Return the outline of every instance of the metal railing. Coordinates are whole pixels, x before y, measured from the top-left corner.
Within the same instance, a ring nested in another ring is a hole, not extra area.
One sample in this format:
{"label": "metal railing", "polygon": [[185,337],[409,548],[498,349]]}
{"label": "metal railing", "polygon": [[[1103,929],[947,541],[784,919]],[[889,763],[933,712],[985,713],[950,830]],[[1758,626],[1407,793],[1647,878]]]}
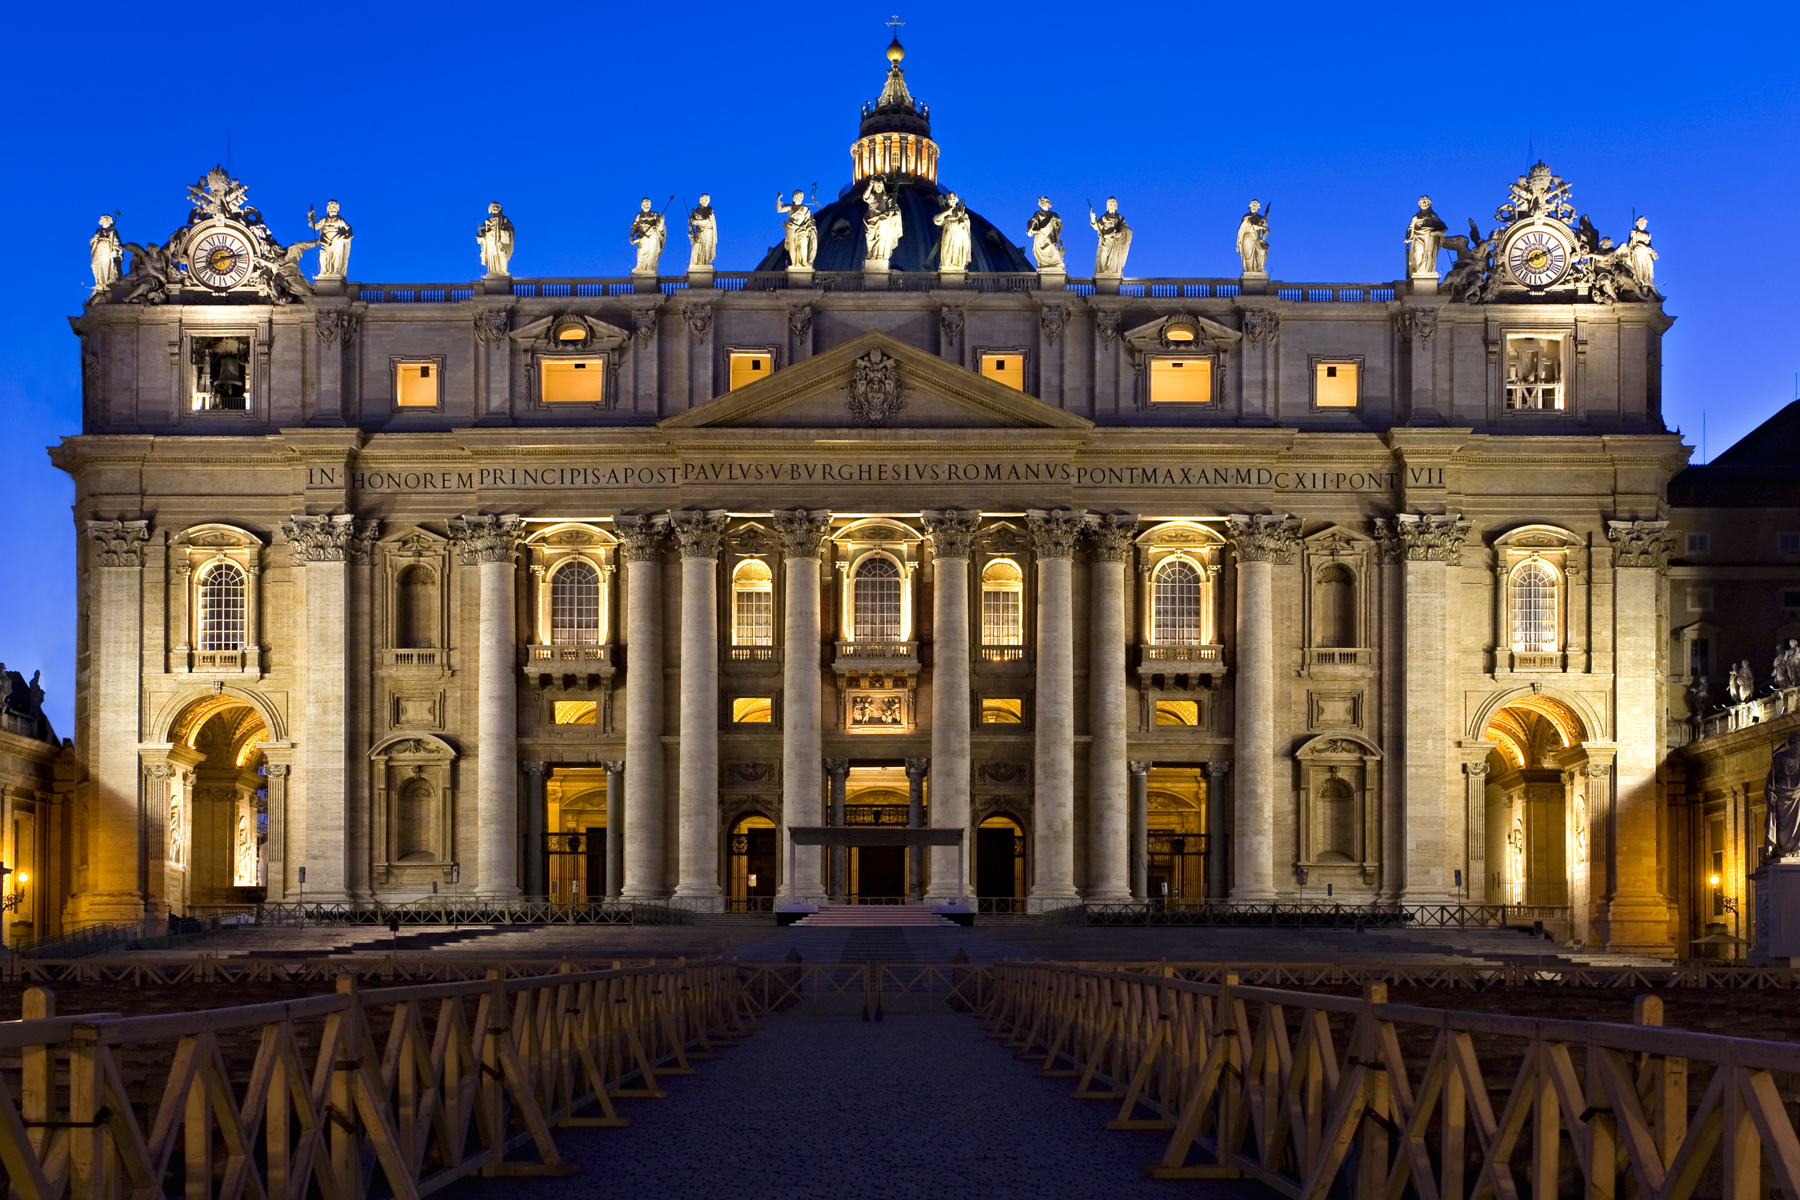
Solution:
{"label": "metal railing", "polygon": [[0,1053],[19,1056],[19,1090],[0,1089],[0,1151],[15,1195],[32,1198],[184,1194],[192,1200],[245,1197],[366,1196],[378,1167],[387,1191],[401,1200],[415,1200],[463,1177],[566,1176],[579,1169],[555,1145],[555,1128],[627,1125],[612,1102],[618,1097],[663,1097],[659,1075],[695,1073],[689,1057],[715,1057],[714,1047],[750,1030],[737,966],[714,963],[558,973],[512,980],[495,970],[483,981],[361,990],[355,976],[340,976],[336,993],[288,1001],[136,1018],[108,1012],[57,1017],[54,994],[43,988],[26,993],[25,1020],[0,1025]]}
{"label": "metal railing", "polygon": [[144,922],[98,924],[59,934],[55,934],[27,941],[23,940],[14,943],[12,950],[16,955],[44,958],[68,958],[81,957],[134,944],[153,934],[147,934]]}
{"label": "metal railing", "polygon": [[241,923],[260,926],[336,924],[380,926],[395,921],[402,925],[600,924],[612,925],[673,925],[693,923],[693,913],[670,905],[621,900],[532,897],[510,900],[489,900],[452,894],[442,894],[408,902],[267,902],[251,906],[193,906],[187,914],[206,918],[239,915],[250,918]]}
{"label": "metal railing", "polygon": [[1087,925],[1113,925],[1278,926],[1282,927],[1523,928],[1564,925],[1570,920],[1570,908],[1554,906],[1462,904],[1380,906],[1317,902],[1248,903],[1238,901],[1183,898],[1162,898],[1153,900],[1081,903]]}
{"label": "metal railing", "polygon": [[1725,1197],[1765,1195],[1763,1171],[1784,1195],[1800,1195],[1800,1140],[1785,1102],[1800,1074],[1800,1045],[1661,1028],[1661,999],[1650,995],[1635,1004],[1635,1025],[1453,1011],[1388,1003],[1386,984],[1365,983],[1361,998],[1251,986],[1229,972],[1213,983],[1058,966],[996,965],[987,1029],[1047,1075],[1074,1079],[1072,1096],[1120,1105],[1108,1128],[1167,1131],[1169,1141],[1148,1174],[1160,1178],[1250,1177],[1289,1197],[1498,1197],[1556,1195],[1686,1197],[1709,1175]]}

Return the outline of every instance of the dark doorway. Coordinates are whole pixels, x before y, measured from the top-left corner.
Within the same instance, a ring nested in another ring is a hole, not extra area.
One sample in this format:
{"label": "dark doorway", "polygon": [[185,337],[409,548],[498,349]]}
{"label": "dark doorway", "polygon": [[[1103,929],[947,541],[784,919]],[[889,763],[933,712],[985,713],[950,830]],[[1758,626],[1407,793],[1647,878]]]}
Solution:
{"label": "dark doorway", "polygon": [[863,846],[856,849],[858,865],[854,894],[859,901],[896,899],[904,897],[906,892],[905,879],[906,852],[904,846],[881,847]]}
{"label": "dark doorway", "polygon": [[729,856],[729,911],[772,911],[777,889],[777,861],[778,831],[768,819],[753,815],[740,821],[730,835]]}
{"label": "dark doorway", "polygon": [[586,861],[584,898],[593,899],[603,898],[607,893],[606,865],[607,859],[607,840],[605,827],[587,827],[583,845]]}
{"label": "dark doorway", "polygon": [[1023,910],[1023,837],[1016,825],[1008,819],[991,819],[976,830],[976,890],[980,911],[1004,913]]}

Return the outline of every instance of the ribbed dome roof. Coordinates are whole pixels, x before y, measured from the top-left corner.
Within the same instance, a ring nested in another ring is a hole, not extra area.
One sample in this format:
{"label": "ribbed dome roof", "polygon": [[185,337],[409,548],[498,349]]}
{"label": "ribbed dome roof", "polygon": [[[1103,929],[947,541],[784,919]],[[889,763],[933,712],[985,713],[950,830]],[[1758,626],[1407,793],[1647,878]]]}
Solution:
{"label": "ribbed dome roof", "polygon": [[[932,220],[946,205],[944,192],[931,182],[917,181],[889,188],[895,192],[902,215],[903,234],[889,261],[891,271],[938,271],[941,229]],[[863,198],[866,186],[853,186],[816,213],[819,241],[813,269],[823,272],[854,272],[862,270],[866,252],[864,225],[867,205]],[[1024,251],[1017,247],[986,218],[970,210],[972,254],[968,270],[978,272],[1028,272],[1034,270]],[[790,262],[784,244],[776,244],[756,268],[759,272],[787,269]]]}

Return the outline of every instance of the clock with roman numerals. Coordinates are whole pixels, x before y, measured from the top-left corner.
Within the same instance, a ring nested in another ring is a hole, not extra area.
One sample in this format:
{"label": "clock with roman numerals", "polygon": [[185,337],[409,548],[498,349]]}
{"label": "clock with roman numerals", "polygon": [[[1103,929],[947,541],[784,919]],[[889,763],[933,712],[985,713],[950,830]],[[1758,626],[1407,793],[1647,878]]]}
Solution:
{"label": "clock with roman numerals", "polygon": [[250,240],[230,225],[216,224],[201,229],[190,242],[187,254],[190,276],[198,282],[214,291],[228,291],[242,284],[252,270],[253,254]]}
{"label": "clock with roman numerals", "polygon": [[1562,279],[1569,269],[1572,255],[1570,242],[1549,225],[1537,225],[1522,231],[1511,239],[1504,254],[1507,270],[1515,280],[1529,289],[1540,290],[1550,287]]}

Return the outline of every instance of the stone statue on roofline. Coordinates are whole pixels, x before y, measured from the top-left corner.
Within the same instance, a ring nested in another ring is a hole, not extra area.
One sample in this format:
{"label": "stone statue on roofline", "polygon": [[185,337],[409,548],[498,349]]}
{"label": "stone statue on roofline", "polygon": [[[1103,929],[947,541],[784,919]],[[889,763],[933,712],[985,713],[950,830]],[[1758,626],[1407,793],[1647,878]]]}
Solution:
{"label": "stone statue on roofline", "polygon": [[888,191],[883,180],[876,178],[871,180],[864,194],[868,210],[864,216],[867,269],[884,270],[903,235],[903,220],[897,197]]}
{"label": "stone statue on roofline", "polygon": [[941,227],[939,262],[942,272],[961,273],[967,270],[972,255],[970,214],[967,207],[953,191],[946,196],[946,207],[933,217],[934,223]]}
{"label": "stone statue on roofline", "polygon": [[315,279],[324,281],[341,280],[347,278],[347,268],[353,235],[350,224],[341,217],[339,201],[332,199],[327,201],[326,216],[321,220],[310,206],[307,216],[308,226],[318,234],[318,269]]}
{"label": "stone statue on roofline", "polygon": [[776,210],[785,217],[783,239],[791,270],[811,270],[817,250],[817,223],[805,200],[804,189],[797,189],[792,193],[791,204],[778,194]]}
{"label": "stone statue on roofline", "polygon": [[478,226],[477,237],[482,265],[488,278],[509,276],[510,259],[514,251],[515,233],[513,223],[504,215],[500,202],[491,202],[488,207],[488,217]]}
{"label": "stone statue on roofline", "polygon": [[1419,196],[1418,209],[1409,219],[1405,236],[1408,270],[1409,275],[1416,278],[1427,276],[1436,277],[1438,255],[1443,246],[1447,227],[1434,211],[1429,196]]}
{"label": "stone statue on roofline", "polygon": [[1654,286],[1654,264],[1659,256],[1651,247],[1651,237],[1647,229],[1647,218],[1641,216],[1636,218],[1633,228],[1628,235],[1624,255],[1636,292],[1645,300],[1657,299],[1659,295]]}
{"label": "stone statue on roofline", "polygon": [[1063,225],[1062,218],[1053,210],[1050,198],[1041,196],[1038,201],[1038,211],[1031,216],[1025,228],[1038,270],[1062,271],[1065,265],[1065,250],[1060,238]]}
{"label": "stone statue on roofline", "polygon": [[654,210],[652,200],[647,197],[640,200],[640,211],[635,215],[630,228],[629,239],[636,249],[636,259],[632,274],[657,275],[660,256],[665,243],[667,232],[663,215]]}
{"label": "stone statue on roofline", "polygon": [[1104,213],[1096,214],[1090,203],[1090,224],[1098,236],[1094,271],[1096,277],[1119,278],[1123,276],[1132,238],[1132,232],[1119,211],[1117,197],[1107,197]]}
{"label": "stone statue on roofline", "polygon": [[698,206],[688,213],[688,234],[691,248],[689,270],[712,267],[716,258],[717,242],[717,230],[716,215],[710,203],[710,194],[700,194]]}
{"label": "stone statue on roofline", "polygon": [[1800,855],[1800,730],[1789,734],[1786,744],[1772,755],[1771,768],[1765,782],[1766,807],[1764,857],[1765,863]]}
{"label": "stone statue on roofline", "polygon": [[95,233],[90,237],[90,261],[94,281],[92,295],[104,299],[113,285],[120,279],[123,248],[112,214],[101,214]]}
{"label": "stone statue on roofline", "polygon": [[1269,219],[1268,214],[1261,211],[1261,202],[1253,198],[1249,203],[1248,210],[1241,219],[1237,233],[1236,244],[1242,265],[1242,273],[1247,276],[1266,276]]}

